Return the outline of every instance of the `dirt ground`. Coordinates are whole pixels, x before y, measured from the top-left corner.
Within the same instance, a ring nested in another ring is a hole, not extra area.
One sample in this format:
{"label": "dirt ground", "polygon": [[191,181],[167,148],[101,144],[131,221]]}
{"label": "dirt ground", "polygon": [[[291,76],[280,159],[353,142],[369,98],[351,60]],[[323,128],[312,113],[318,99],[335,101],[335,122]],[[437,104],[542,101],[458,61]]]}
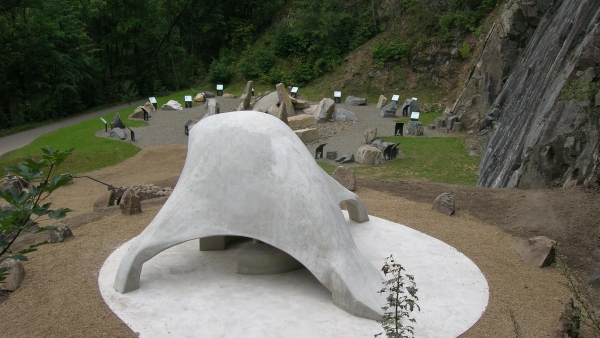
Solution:
{"label": "dirt ground", "polygon": [[[413,181],[379,182],[359,178],[356,192],[364,201],[370,214],[403,224],[433,236],[455,247],[475,262],[487,278],[490,290],[490,302],[481,319],[461,337],[514,337],[517,326],[523,337],[554,337],[562,307],[560,301],[568,300],[569,294],[560,283],[563,279],[556,266],[540,269],[526,265],[514,251],[514,247],[524,239],[542,234],[558,241],[569,263],[589,277],[600,260],[600,232],[596,210],[600,200],[599,193],[580,190],[539,190],[489,189]],[[99,293],[97,282],[99,269],[110,253],[143,230],[164,203],[164,198],[144,201],[142,215],[122,216],[116,206],[95,212],[91,208],[95,199],[106,191],[106,187],[88,179],[78,177],[73,184],[60,189],[51,197],[55,207],[68,207],[75,210],[64,222],[72,228],[75,236],[62,243],[43,246],[36,252],[29,254],[29,262],[25,263],[26,277],[21,287],[0,304],[1,337],[136,337],[134,333],[109,310]],[[186,154],[186,146],[173,145],[143,149],[138,155],[115,166],[98,170],[87,175],[116,186],[148,184],[173,187],[182,169]],[[458,206],[455,216],[446,216],[430,210],[432,201],[442,192],[452,193]]]}

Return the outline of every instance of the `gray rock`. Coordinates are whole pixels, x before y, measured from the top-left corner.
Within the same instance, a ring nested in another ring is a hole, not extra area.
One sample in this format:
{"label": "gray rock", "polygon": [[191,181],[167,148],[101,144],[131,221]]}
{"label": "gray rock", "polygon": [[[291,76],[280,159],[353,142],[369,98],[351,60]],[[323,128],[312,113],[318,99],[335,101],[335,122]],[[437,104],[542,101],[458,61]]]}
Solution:
{"label": "gray rock", "polygon": [[409,117],[412,112],[420,112],[420,111],[419,107],[418,102],[416,99],[412,99],[414,100],[411,100],[409,110]]}
{"label": "gray rock", "polygon": [[5,192],[10,193],[10,188],[14,188],[16,191],[21,192],[29,187],[29,182],[28,182],[24,179],[11,173],[8,173],[5,177],[0,186],[0,189]]}
{"label": "gray rock", "polygon": [[126,128],[126,127],[122,121],[119,113],[116,113],[113,118],[112,122],[110,123],[111,129],[118,128],[122,129]]}
{"label": "gray rock", "polygon": [[315,141],[319,139],[319,134],[317,129],[315,128],[306,128],[308,129],[304,129],[296,130],[294,131],[299,138],[305,143],[309,143]]}
{"label": "gray rock", "polygon": [[342,166],[338,166],[334,172],[333,171],[332,177],[348,190],[352,191],[356,191],[356,178],[355,173],[352,169]]}
{"label": "gray rock", "polygon": [[387,103],[387,99],[384,95],[380,95],[376,108],[378,109],[382,109]]}
{"label": "gray rock", "polygon": [[439,130],[444,127],[445,127],[446,123],[445,119],[441,117],[437,117],[434,121],[435,127],[435,129]]}
{"label": "gray rock", "polygon": [[300,100],[295,99],[290,97],[294,109],[306,109],[310,108],[310,103],[306,101]]}
{"label": "gray rock", "polygon": [[421,122],[417,121],[409,121],[409,123],[407,129],[407,134],[416,136],[423,135],[423,126]]}
{"label": "gray rock", "polygon": [[372,147],[368,146],[363,146],[358,149],[356,156],[356,162],[365,165],[377,165],[385,163],[385,159],[384,159],[382,151],[377,148]]}
{"label": "gray rock", "polygon": [[57,229],[49,230],[49,241],[52,243],[56,243],[63,242],[65,238],[73,237],[73,235],[72,231],[69,227],[62,223],[53,223],[55,224],[51,224],[51,226],[55,226],[56,228]]}
{"label": "gray rock", "polygon": [[376,138],[377,136],[377,129],[367,129],[364,134],[363,142],[366,144],[370,145]]}
{"label": "gray rock", "polygon": [[137,194],[135,190],[128,188],[123,194],[119,206],[123,215],[129,215],[138,214],[142,212],[141,203],[141,198]]}
{"label": "gray rock", "polygon": [[335,110],[335,101],[329,98],[323,98],[320,102],[314,112],[314,115],[318,123],[322,123],[330,121],[333,117],[333,114]]}
{"label": "gray rock", "polygon": [[212,92],[210,91],[202,91],[204,92],[200,92],[204,95],[205,98],[213,98],[217,96]]}
{"label": "gray rock", "polygon": [[326,154],[326,158],[329,159],[335,160],[338,156],[338,152],[336,151],[327,151]]}
{"label": "gray rock", "polygon": [[449,216],[454,214],[455,212],[455,205],[453,197],[450,194],[446,193],[442,193],[434,200],[433,204],[432,209]]}
{"label": "gray rock", "polygon": [[284,105],[285,107],[285,111],[288,117],[290,116],[294,116],[295,114],[294,106],[293,106],[290,98],[284,84],[280,83],[276,85],[276,86],[278,98],[280,105]]}
{"label": "gray rock", "polygon": [[206,101],[205,106],[205,113],[204,117],[210,116],[212,115],[219,114],[220,112],[220,106],[217,100],[213,98],[211,98]]}
{"label": "gray rock", "polygon": [[252,96],[253,81],[248,81],[245,88],[243,96],[243,100],[241,104],[241,109],[237,109],[240,110],[246,110],[250,108],[250,103]]}
{"label": "gray rock", "polygon": [[288,118],[288,125],[293,129],[312,127],[317,125],[316,118],[312,115],[302,114],[298,114],[300,115],[293,116]]}
{"label": "gray rock", "polygon": [[351,96],[347,96],[345,102],[346,105],[354,106],[367,105],[366,98],[361,98],[353,96],[349,95]]}
{"label": "gray rock", "polygon": [[352,112],[343,108],[336,108],[335,111],[335,120],[338,121],[357,121],[356,115]]}
{"label": "gray rock", "polygon": [[180,103],[175,100],[169,100],[168,102],[164,104],[161,108],[161,110],[173,111],[178,110],[183,110],[183,108]]}
{"label": "gray rock", "polygon": [[7,276],[3,283],[0,283],[0,290],[4,291],[8,291],[12,292],[18,289],[22,282],[25,276],[25,272],[23,262],[11,259],[8,259],[0,263],[0,268],[10,268]]}
{"label": "gray rock", "polygon": [[350,163],[355,161],[355,157],[354,154],[350,153],[349,153],[339,162],[342,163]]}
{"label": "gray rock", "polygon": [[120,128],[113,128],[110,133],[110,136],[115,139],[121,140],[125,140],[127,138],[126,134],[124,130]]}
{"label": "gray rock", "polygon": [[536,267],[542,268],[551,265],[554,260],[554,246],[556,245],[556,241],[544,236],[537,236],[524,241],[515,248],[516,251],[524,261]]}
{"label": "gray rock", "polygon": [[254,104],[253,110],[256,111],[267,112],[271,106],[280,104],[279,103],[278,92],[273,92],[264,96]]}
{"label": "gray rock", "polygon": [[387,105],[380,110],[380,116],[383,117],[396,117],[396,112],[398,108],[397,102],[393,101]]}

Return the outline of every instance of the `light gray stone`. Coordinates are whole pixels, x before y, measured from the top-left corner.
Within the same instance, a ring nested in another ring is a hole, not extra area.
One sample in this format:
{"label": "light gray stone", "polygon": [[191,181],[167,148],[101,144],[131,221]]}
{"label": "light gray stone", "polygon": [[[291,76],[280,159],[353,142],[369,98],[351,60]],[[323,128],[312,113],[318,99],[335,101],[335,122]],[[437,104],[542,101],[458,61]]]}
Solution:
{"label": "light gray stone", "polygon": [[119,140],[124,140],[127,138],[124,130],[120,128],[113,128],[110,133],[111,138],[112,138]]}
{"label": "light gray stone", "polygon": [[368,144],[369,145],[376,139],[377,135],[377,129],[367,129],[364,134],[363,136],[363,140],[364,144]]}
{"label": "light gray stone", "polygon": [[[330,290],[334,304],[355,316],[380,320],[385,299],[378,293],[383,279],[379,271],[360,252],[353,241],[339,203],[345,201],[350,219],[359,222],[368,221],[368,215],[364,203],[353,193],[346,189],[323,171],[301,141],[293,136],[293,131],[270,116],[257,112],[232,112],[201,120],[190,132],[186,162],[174,192],[146,229],[133,239],[119,266],[113,286],[120,294],[139,289],[143,264],[162,251],[173,246],[193,239],[219,235],[238,235],[256,239],[275,246],[303,264],[317,280]],[[215,156],[215,151],[228,156]]]}
{"label": "light gray stone", "polygon": [[242,106],[241,109],[237,109],[240,110],[248,110],[250,107],[250,103],[252,96],[253,81],[248,81],[245,88],[243,96]]}
{"label": "light gray stone", "polygon": [[12,292],[18,289],[22,282],[25,276],[25,270],[22,262],[12,259],[8,259],[0,263],[0,268],[10,268],[7,276],[3,283],[0,283],[0,290],[4,291],[8,291]]}
{"label": "light gray stone", "polygon": [[352,169],[342,166],[338,166],[334,172],[332,173],[332,177],[348,190],[352,191],[356,191],[356,177],[355,173]]}
{"label": "light gray stone", "polygon": [[330,121],[333,117],[333,114],[335,110],[335,101],[329,98],[323,98],[320,102],[314,112],[314,115],[318,123],[322,123]]}
{"label": "light gray stone", "polygon": [[387,104],[387,100],[388,100],[384,95],[380,95],[378,102],[376,106],[377,109],[381,109]]}
{"label": "light gray stone", "polygon": [[179,102],[175,100],[169,100],[168,102],[161,107],[161,111],[162,110],[170,111],[183,110],[183,108]]}
{"label": "light gray stone", "polygon": [[306,101],[300,100],[295,99],[290,97],[290,99],[295,110],[296,109],[305,109],[310,108],[310,103]]}
{"label": "light gray stone", "polygon": [[205,106],[205,113],[204,117],[215,115],[220,113],[220,106],[217,100],[218,99],[211,98],[206,101]]}
{"label": "light gray stone", "polygon": [[356,162],[365,165],[377,165],[385,163],[385,158],[384,160],[383,154],[381,150],[377,148],[368,146],[363,146],[358,149],[356,156]]}
{"label": "light gray stone", "polygon": [[357,121],[356,115],[352,112],[343,108],[336,108],[335,111],[335,120],[338,121]]}
{"label": "light gray stone", "polygon": [[423,135],[423,126],[421,122],[417,121],[409,121],[409,123],[407,129],[407,134],[412,135],[418,136]]}
{"label": "light gray stone", "polygon": [[351,96],[347,96],[345,102],[346,105],[354,106],[367,105],[366,98],[361,98],[350,95]]}
{"label": "light gray stone", "polygon": [[205,102],[206,98],[204,94],[203,93],[199,93],[194,97],[193,101],[201,103],[201,102]]}
{"label": "light gray stone", "polygon": [[71,229],[66,225],[62,223],[53,223],[55,224],[51,224],[51,226],[55,226],[56,228],[48,231],[49,233],[49,241],[52,243],[57,243],[62,242],[67,238],[73,237],[73,234]]}
{"label": "light gray stone", "polygon": [[355,158],[354,154],[350,153],[349,153],[339,162],[342,163],[348,163],[355,162]]}
{"label": "light gray stone", "polygon": [[398,108],[396,101],[392,101],[392,102],[388,104],[380,110],[380,116],[383,117],[396,117],[396,113]]}
{"label": "light gray stone", "polygon": [[448,193],[442,193],[434,200],[433,204],[432,209],[449,216],[454,214],[456,209],[453,196]]}
{"label": "light gray stone", "polygon": [[128,188],[123,194],[119,206],[123,215],[129,215],[138,214],[142,212],[141,203],[141,199],[137,193],[134,189]]}
{"label": "light gray stone", "polygon": [[273,106],[274,105],[278,105],[279,103],[278,93],[276,92],[271,92],[273,93],[266,94],[259,100],[254,104],[253,110],[256,111],[264,112],[268,112],[269,108]]}
{"label": "light gray stone", "polygon": [[515,251],[524,261],[533,266],[541,268],[551,265],[554,261],[554,246],[556,245],[556,241],[544,236],[537,236],[524,241],[515,248]]}

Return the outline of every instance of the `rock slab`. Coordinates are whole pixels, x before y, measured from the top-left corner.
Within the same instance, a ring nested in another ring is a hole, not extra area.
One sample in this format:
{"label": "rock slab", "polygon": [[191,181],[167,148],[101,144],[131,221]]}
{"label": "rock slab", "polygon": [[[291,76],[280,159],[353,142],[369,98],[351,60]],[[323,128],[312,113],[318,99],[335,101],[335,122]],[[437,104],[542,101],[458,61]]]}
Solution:
{"label": "rock slab", "polygon": [[312,127],[317,125],[317,121],[315,117],[313,115],[301,114],[300,115],[292,116],[288,118],[288,125],[293,129],[305,128]]}
{"label": "rock slab", "polygon": [[363,139],[364,144],[368,144],[369,145],[376,139],[377,135],[377,129],[367,129],[364,134]]}
{"label": "rock slab", "polygon": [[319,134],[317,129],[315,128],[306,128],[308,129],[304,129],[296,130],[294,131],[296,135],[300,138],[303,143],[309,143],[315,141],[319,139]]}
{"label": "rock slab", "polygon": [[387,103],[387,99],[384,95],[380,95],[376,108],[378,109],[382,109]]}
{"label": "rock slab", "polygon": [[432,207],[432,209],[449,216],[454,214],[455,212],[455,205],[453,197],[448,193],[441,193],[434,201]]}
{"label": "rock slab", "polygon": [[361,98],[353,96],[349,95],[351,96],[347,96],[345,102],[346,105],[354,106],[367,105],[366,98]]}
{"label": "rock slab", "polygon": [[376,148],[369,146],[363,146],[358,149],[356,156],[356,162],[365,165],[377,165],[385,163],[385,161],[382,151]]}
{"label": "rock slab", "polygon": [[342,166],[338,166],[334,172],[333,171],[332,177],[348,190],[352,191],[356,191],[356,177],[355,173],[352,169]]}
{"label": "rock slab", "polygon": [[161,110],[173,111],[178,110],[183,110],[183,108],[180,103],[175,100],[169,100],[168,102],[161,107]]}
{"label": "rock slab", "polygon": [[15,291],[21,284],[23,280],[25,275],[25,271],[22,263],[23,262],[11,259],[8,259],[0,263],[0,268],[10,268],[7,276],[3,283],[0,283],[0,290],[5,291]]}
{"label": "rock slab", "polygon": [[551,265],[554,260],[554,246],[556,245],[556,241],[544,236],[538,236],[526,240],[516,247],[515,250],[524,261],[536,267],[542,268]]}
{"label": "rock slab", "polygon": [[343,108],[336,108],[335,111],[335,120],[338,121],[357,121],[356,115],[352,112]]}
{"label": "rock slab", "polygon": [[333,117],[335,109],[335,101],[329,98],[323,98],[320,102],[314,112],[314,115],[318,123],[322,123],[330,121]]}
{"label": "rock slab", "polygon": [[380,111],[380,116],[383,117],[396,117],[396,113],[398,108],[396,101],[392,101],[392,102],[383,107]]}
{"label": "rock slab", "polygon": [[135,190],[130,188],[126,190],[121,198],[120,207],[122,215],[129,215],[138,214],[142,212],[141,205],[141,198],[137,194]]}

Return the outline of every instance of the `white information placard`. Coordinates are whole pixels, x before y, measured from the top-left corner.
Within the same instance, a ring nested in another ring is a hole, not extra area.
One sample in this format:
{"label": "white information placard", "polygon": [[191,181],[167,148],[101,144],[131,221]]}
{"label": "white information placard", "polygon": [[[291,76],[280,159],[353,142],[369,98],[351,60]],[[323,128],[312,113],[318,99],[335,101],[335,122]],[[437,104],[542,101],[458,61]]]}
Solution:
{"label": "white information placard", "polygon": [[391,100],[394,101],[398,102],[398,101],[400,97],[400,96],[396,94],[394,95],[393,95]]}
{"label": "white information placard", "polygon": [[107,122],[104,118],[100,117],[100,120],[105,124],[107,124]]}
{"label": "white information placard", "polygon": [[149,100],[152,104],[158,103],[157,102],[155,97],[150,97]]}
{"label": "white information placard", "polygon": [[334,91],[334,97],[337,97],[341,98],[342,94],[341,95],[341,91]]}
{"label": "white information placard", "polygon": [[297,93],[298,89],[298,87],[292,87],[291,92],[292,93]]}
{"label": "white information placard", "polygon": [[414,97],[411,99],[416,101],[417,99],[418,98]]}
{"label": "white information placard", "polygon": [[420,115],[420,112],[412,112],[411,115],[411,120],[418,120]]}
{"label": "white information placard", "polygon": [[192,100],[192,96],[185,96],[185,101],[187,102],[191,102]]}
{"label": "white information placard", "polygon": [[217,84],[216,87],[217,90],[223,90],[223,85],[221,84]]}

